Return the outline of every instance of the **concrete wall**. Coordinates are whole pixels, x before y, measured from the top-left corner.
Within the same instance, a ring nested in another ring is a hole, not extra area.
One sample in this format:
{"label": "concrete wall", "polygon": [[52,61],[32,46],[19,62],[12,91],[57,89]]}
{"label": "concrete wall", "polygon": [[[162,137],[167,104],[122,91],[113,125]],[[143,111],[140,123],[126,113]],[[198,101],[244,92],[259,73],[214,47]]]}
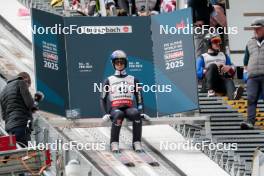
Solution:
{"label": "concrete wall", "polygon": [[[229,9],[227,9],[227,18],[228,26],[234,26],[238,27],[238,34],[236,35],[229,35],[229,39],[230,49],[232,51],[243,51],[249,38],[253,37],[253,31],[245,30],[244,31],[244,27],[249,27],[252,22],[253,19],[257,18],[257,16],[244,16],[244,13],[264,13],[264,1],[262,0],[229,0]],[[231,52],[232,61],[233,59],[234,64],[239,66],[244,64],[243,63],[243,58],[244,54],[232,54]]]}

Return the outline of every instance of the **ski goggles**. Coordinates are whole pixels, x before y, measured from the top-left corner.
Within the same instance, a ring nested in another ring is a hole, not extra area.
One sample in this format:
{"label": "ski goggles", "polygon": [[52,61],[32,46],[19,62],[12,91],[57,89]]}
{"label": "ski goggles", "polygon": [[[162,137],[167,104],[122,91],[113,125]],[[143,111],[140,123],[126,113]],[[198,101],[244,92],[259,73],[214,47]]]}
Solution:
{"label": "ski goggles", "polygon": [[126,62],[125,58],[118,58],[120,59],[116,59],[114,62],[114,64],[119,65],[117,64],[121,64],[121,65],[126,63]]}
{"label": "ski goggles", "polygon": [[222,42],[221,38],[219,37],[215,37],[211,39],[211,43],[214,44],[221,44]]}

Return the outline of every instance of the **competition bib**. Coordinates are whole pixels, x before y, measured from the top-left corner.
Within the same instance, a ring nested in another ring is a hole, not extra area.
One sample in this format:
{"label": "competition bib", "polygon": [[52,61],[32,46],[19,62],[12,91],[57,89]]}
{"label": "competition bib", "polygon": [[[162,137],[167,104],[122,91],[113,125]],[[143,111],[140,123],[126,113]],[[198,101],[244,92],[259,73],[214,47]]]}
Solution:
{"label": "competition bib", "polygon": [[115,76],[111,76],[107,79],[109,79],[109,98],[111,102],[112,107],[118,107],[125,106],[132,107],[133,103],[133,99],[135,87],[134,77],[129,75],[128,76],[123,78],[119,78]]}

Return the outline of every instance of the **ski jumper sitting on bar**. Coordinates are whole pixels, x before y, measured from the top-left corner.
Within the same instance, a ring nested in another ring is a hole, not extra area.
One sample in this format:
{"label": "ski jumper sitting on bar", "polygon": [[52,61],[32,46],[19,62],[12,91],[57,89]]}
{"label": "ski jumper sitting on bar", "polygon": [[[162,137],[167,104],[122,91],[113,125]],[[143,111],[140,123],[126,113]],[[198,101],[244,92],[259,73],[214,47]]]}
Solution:
{"label": "ski jumper sitting on bar", "polygon": [[[112,120],[111,136],[110,143],[110,148],[112,152],[119,152],[119,137],[120,131],[124,118],[126,118],[133,122],[133,148],[137,153],[142,151],[141,141],[142,131],[142,118],[148,119],[149,117],[142,112],[144,111],[143,104],[143,100],[138,81],[135,77],[127,74],[125,70],[128,64],[127,57],[126,53],[121,50],[117,50],[112,53],[111,58],[112,64],[115,71],[114,75],[108,77],[104,82],[104,91],[102,92],[101,103],[102,108],[105,114],[103,117],[103,121]],[[134,102],[134,96],[136,101],[136,108]],[[108,107],[108,101],[110,101],[110,107]]]}

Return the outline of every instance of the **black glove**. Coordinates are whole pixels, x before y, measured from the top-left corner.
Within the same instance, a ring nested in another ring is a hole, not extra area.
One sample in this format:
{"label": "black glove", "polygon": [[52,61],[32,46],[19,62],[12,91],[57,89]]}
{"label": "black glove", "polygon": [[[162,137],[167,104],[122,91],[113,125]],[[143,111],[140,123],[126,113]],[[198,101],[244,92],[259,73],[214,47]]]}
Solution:
{"label": "black glove", "polygon": [[39,110],[38,103],[35,102],[33,107],[32,107],[31,111],[34,113]]}
{"label": "black glove", "polygon": [[31,110],[33,113],[34,113],[39,110],[39,107],[38,107],[40,100],[41,102],[44,98],[44,94],[41,92],[39,91],[35,93],[34,98],[34,104]]}
{"label": "black glove", "polygon": [[44,98],[44,94],[41,92],[39,91],[35,93],[34,98],[35,101],[38,102],[42,101]]}

